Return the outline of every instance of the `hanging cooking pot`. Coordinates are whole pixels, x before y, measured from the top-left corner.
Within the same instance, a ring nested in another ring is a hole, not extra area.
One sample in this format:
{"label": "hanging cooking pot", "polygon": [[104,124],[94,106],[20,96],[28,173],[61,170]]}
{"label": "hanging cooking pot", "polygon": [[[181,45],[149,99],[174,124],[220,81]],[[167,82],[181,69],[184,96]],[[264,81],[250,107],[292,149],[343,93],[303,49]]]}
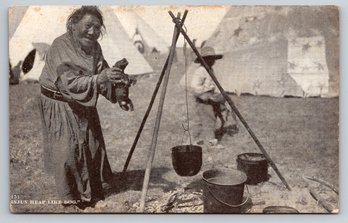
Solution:
{"label": "hanging cooking pot", "polygon": [[172,148],[172,163],[175,171],[178,175],[183,176],[193,176],[197,174],[200,170],[202,165],[202,147],[195,145],[180,145]]}

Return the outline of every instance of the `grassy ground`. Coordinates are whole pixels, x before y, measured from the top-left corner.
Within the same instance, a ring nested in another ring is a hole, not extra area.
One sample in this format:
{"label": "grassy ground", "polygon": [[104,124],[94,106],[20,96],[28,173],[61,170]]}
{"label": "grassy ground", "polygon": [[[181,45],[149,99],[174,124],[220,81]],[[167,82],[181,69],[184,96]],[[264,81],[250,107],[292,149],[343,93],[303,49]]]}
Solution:
{"label": "grassy ground", "polygon": [[[28,202],[57,199],[53,178],[43,171],[41,123],[35,97],[39,94],[39,84],[21,84],[10,87],[10,187],[12,196],[19,196],[18,202],[22,201],[22,204],[11,204],[10,209],[15,212],[135,212],[140,197],[147,155],[151,140],[158,102],[155,103],[129,166],[127,175],[120,174],[133,141],[147,107],[158,77],[154,75],[140,80],[129,92],[135,106],[135,112],[124,112],[116,105],[112,105],[102,98],[97,102],[109,159],[114,173],[114,189],[110,191],[103,206],[88,209],[84,211],[52,204],[24,204]],[[261,212],[264,207],[272,205],[285,205],[297,208],[300,212],[311,213],[323,213],[327,212],[309,195],[308,188],[315,188],[333,207],[338,208],[338,197],[317,183],[304,180],[303,175],[318,177],[338,187],[339,172],[338,167],[338,119],[338,99],[312,98],[279,98],[244,96],[239,97],[231,95],[232,99],[275,163],[293,190],[287,191],[273,170],[269,167],[270,181],[249,187],[250,199],[245,212],[256,213]],[[224,137],[222,143],[226,148],[216,150],[203,145],[203,163],[201,171],[194,177],[179,177],[172,168],[170,148],[180,144],[183,136],[182,124],[185,120],[185,103],[184,92],[178,83],[183,73],[183,65],[179,63],[173,65],[165,102],[156,154],[154,161],[147,200],[147,212],[164,212],[163,207],[174,191],[192,191],[201,201],[202,184],[201,180],[203,171],[215,168],[236,168],[236,155],[246,152],[260,152],[239,121],[240,132],[232,137]],[[203,212],[203,207],[201,203],[184,208],[177,205],[167,212]],[[156,70],[158,74],[161,68],[157,66]],[[152,58],[154,64],[157,58]]]}

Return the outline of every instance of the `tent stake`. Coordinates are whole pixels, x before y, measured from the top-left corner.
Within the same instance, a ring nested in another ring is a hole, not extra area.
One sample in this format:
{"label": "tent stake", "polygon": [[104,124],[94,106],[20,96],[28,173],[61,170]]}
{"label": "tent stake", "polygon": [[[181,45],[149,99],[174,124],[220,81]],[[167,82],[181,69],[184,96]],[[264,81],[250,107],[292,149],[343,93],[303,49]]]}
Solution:
{"label": "tent stake", "polygon": [[[163,83],[161,94],[160,96],[158,110],[156,118],[153,136],[150,149],[148,156],[148,159],[145,172],[144,180],[143,184],[142,193],[140,201],[140,212],[144,212],[145,206],[145,201],[149,183],[152,165],[155,153],[158,135],[163,108],[165,96],[169,78],[171,68],[174,57],[174,56],[176,45],[177,40],[180,33],[177,27],[181,24],[177,23],[178,25],[174,27],[174,32],[172,40],[172,43],[169,54],[168,64],[164,78]],[[188,12],[186,9],[183,16],[183,20],[185,19]],[[174,19],[180,19],[180,13],[178,13],[178,16],[173,18]]]}
{"label": "tent stake", "polygon": [[231,99],[224,90],[218,81],[213,72],[206,63],[186,33],[175,19],[175,18],[174,14],[170,11],[169,12],[170,16],[172,17],[173,21],[178,29],[187,41],[199,59],[201,63],[205,68],[217,86],[221,93],[232,109],[233,110],[249,133],[252,138],[266,158],[271,166],[288,190],[292,190],[288,184],[278,169],[276,165],[266,151],[262,145],[245,120]]}

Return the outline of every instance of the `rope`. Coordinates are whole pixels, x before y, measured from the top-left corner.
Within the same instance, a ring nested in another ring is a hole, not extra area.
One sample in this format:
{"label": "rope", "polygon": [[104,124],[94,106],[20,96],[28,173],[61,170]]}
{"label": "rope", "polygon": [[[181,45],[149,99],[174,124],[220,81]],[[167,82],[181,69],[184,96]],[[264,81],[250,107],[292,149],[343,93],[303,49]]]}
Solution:
{"label": "rope", "polygon": [[[192,142],[190,130],[190,122],[189,111],[188,94],[187,77],[187,51],[186,44],[187,46],[186,39],[184,39],[183,55],[184,57],[184,66],[185,72],[184,70],[185,80],[185,99],[186,111],[186,115],[187,127],[183,126],[185,125],[183,123],[182,126],[184,130],[184,136],[187,132],[189,136],[189,138],[190,145],[192,145]],[[183,27],[184,29],[187,33],[187,28],[184,24]]]}

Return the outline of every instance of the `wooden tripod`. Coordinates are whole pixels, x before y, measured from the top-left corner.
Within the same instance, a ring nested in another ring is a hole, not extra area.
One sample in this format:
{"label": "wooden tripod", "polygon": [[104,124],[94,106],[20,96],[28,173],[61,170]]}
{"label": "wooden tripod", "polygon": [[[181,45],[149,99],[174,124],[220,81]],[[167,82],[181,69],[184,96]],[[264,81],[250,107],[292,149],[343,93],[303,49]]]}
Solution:
{"label": "wooden tripod", "polygon": [[218,81],[213,71],[209,67],[204,60],[193,43],[185,32],[182,27],[186,18],[188,12],[186,9],[181,19],[180,16],[180,12],[176,18],[170,10],[169,13],[172,18],[175,25],[170,51],[161,73],[160,77],[153,94],[149,105],[128,156],[124,167],[123,172],[126,171],[140,135],[150,112],[160,86],[162,81],[164,81],[159,101],[159,105],[157,113],[151,146],[149,151],[147,164],[146,167],[140,203],[140,212],[144,212],[145,206],[145,199],[147,194],[152,165],[155,153],[157,143],[158,135],[162,114],[164,101],[170,73],[171,67],[173,61],[176,45],[176,43],[180,33],[182,34],[190,46],[205,68],[227,102],[238,117],[248,132],[271,166],[288,190],[292,190],[279,171],[277,167],[247,123],[231,99],[224,90]]}

